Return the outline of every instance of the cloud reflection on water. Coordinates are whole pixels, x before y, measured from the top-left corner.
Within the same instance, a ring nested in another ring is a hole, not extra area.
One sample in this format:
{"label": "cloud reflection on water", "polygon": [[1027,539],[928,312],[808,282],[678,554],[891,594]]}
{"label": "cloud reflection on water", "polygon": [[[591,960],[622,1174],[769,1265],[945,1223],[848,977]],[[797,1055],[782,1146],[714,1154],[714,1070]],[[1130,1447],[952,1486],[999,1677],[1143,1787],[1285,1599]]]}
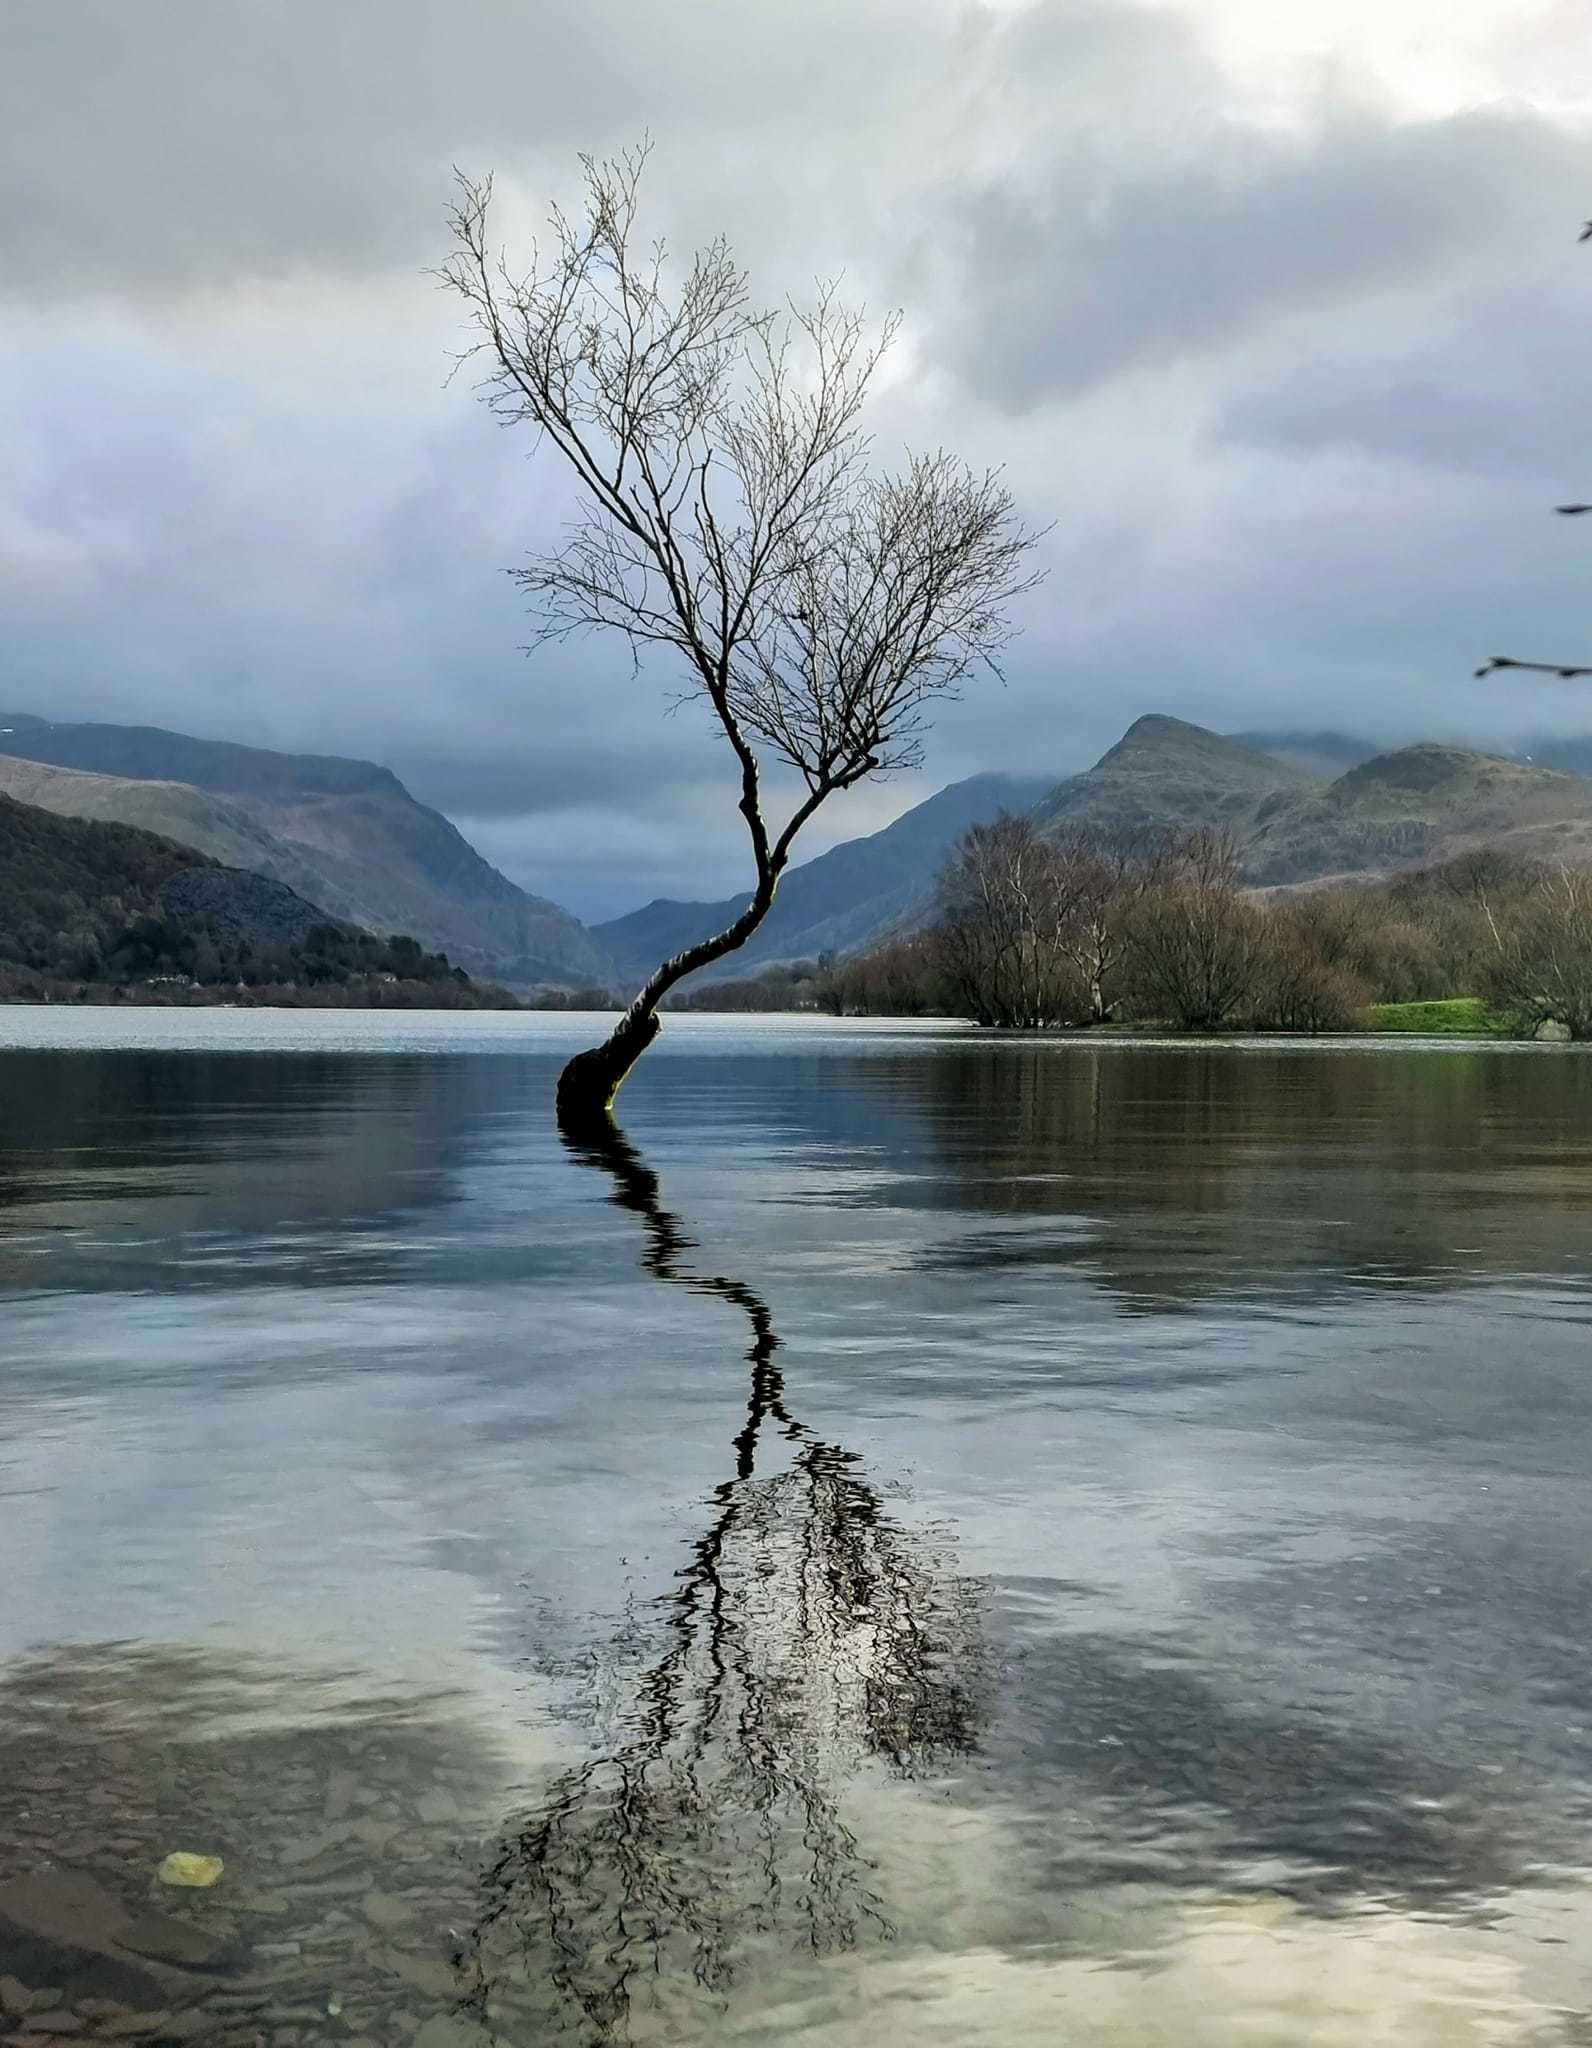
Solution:
{"label": "cloud reflection on water", "polygon": [[[7,1639],[200,1636],[277,1655],[285,1677],[342,1654],[389,1697],[445,1676],[514,1746],[520,1790],[493,1809],[478,1983],[511,2048],[542,2039],[550,2005],[515,1999],[550,1890],[595,1927],[624,1900],[687,1900],[666,1926],[672,2004],[647,2022],[658,2041],[997,2042],[1063,2030],[1115,2044],[1226,2042],[1228,2023],[1270,2047],[1574,2039],[1552,2008],[1592,2010],[1579,1872],[1588,1858],[1585,1273],[1592,1262],[1592,1067],[1577,1057],[1028,1045],[683,1022],[625,1099],[701,1249],[665,1213],[650,1163],[572,1159],[545,1126],[556,1059],[394,1049],[412,1024],[291,1021],[329,1043],[302,1060],[240,1050],[0,1064],[0,1478],[8,1541]],[[988,1582],[976,1658],[955,1625],[970,1576]],[[455,1893],[439,1884],[425,1939],[445,1964]],[[772,1868],[780,1902],[730,1926],[724,1896],[766,1900]],[[371,1938],[348,1904],[332,1958]],[[707,1994],[694,1967],[701,1943],[727,1967]],[[328,1702],[302,1684],[307,1743]]]}

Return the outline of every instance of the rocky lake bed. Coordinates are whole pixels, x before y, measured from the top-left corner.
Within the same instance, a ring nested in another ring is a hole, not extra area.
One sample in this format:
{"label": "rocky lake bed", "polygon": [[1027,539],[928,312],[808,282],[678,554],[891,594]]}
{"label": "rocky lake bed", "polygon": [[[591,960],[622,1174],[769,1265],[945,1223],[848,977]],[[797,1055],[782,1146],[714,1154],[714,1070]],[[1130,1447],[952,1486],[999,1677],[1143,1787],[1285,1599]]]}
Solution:
{"label": "rocky lake bed", "polygon": [[[175,1739],[161,1715],[133,1724],[119,1711],[107,1728],[75,1702],[71,1675],[52,1670],[24,1704],[13,1681],[0,1766],[0,2041],[71,2039],[144,2043],[215,2042],[219,2048],[289,2048],[320,2040],[449,2048],[486,2038],[458,2013],[469,1989],[458,1968],[459,1930],[469,1927],[486,1830],[480,1765],[450,1764],[437,1741],[414,1729],[255,1732],[244,1738]],[[171,1887],[157,1873],[173,1849],[219,1857],[222,1874],[206,1888]],[[140,1665],[138,1683],[170,1687],[173,1704],[204,1684],[182,1659],[154,1671]]]}

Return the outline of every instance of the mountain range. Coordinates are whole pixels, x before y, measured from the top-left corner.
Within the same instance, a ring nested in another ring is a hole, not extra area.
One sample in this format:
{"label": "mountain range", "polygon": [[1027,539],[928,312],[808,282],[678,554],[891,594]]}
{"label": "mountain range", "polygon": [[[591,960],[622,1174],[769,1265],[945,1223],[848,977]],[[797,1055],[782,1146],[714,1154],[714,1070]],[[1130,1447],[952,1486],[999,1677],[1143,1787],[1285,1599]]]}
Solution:
{"label": "mountain range", "polygon": [[1288,759],[1166,716],[1141,717],[1091,769],[1058,784],[1033,808],[1032,816],[1042,830],[1085,829],[1111,838],[1157,830],[1227,826],[1241,835],[1250,816],[1273,796],[1315,787],[1317,778]]}
{"label": "mountain range", "polygon": [[51,1001],[130,997],[135,1000],[190,1000],[195,991],[223,992],[232,1001],[247,987],[274,989],[272,998],[348,1003],[409,1001],[472,1007],[502,1002],[501,991],[471,982],[439,956],[425,954],[412,938],[383,939],[327,919],[325,912],[277,880],[212,862],[189,846],[119,823],[65,817],[0,794],[0,1000]]}
{"label": "mountain range", "polygon": [[[1162,715],[1140,718],[1094,768],[1058,787],[1032,814],[1045,830],[1078,825],[1113,835],[1163,826],[1213,826],[1233,833],[1246,881],[1255,887],[1378,880],[1397,870],[1437,863],[1481,844],[1493,845],[1524,857],[1592,861],[1592,780],[1516,759],[1426,742],[1380,754],[1337,735],[1225,737]],[[1313,755],[1318,760],[1354,762],[1330,780],[1303,764]]]}
{"label": "mountain range", "polygon": [[[821,952],[858,950],[925,921],[932,913],[935,877],[957,836],[1001,810],[1026,810],[1046,833],[1080,828],[1115,840],[1167,829],[1214,827],[1232,832],[1247,881],[1256,888],[1377,880],[1398,869],[1433,863],[1485,842],[1528,856],[1592,861],[1592,780],[1521,760],[1426,743],[1382,753],[1349,735],[1329,732],[1256,732],[1228,737],[1162,714],[1141,716],[1092,768],[1059,781],[986,775],[953,785],[871,837],[846,843],[787,874],[768,920],[751,943],[716,969],[720,979]],[[710,903],[658,902],[595,929],[627,979],[634,980],[665,955],[727,923],[746,898]]]}
{"label": "mountain range", "polygon": [[[1218,734],[1168,716],[1144,715],[1092,767],[1074,776],[981,774],[943,788],[877,832],[838,845],[787,872],[765,926],[717,971],[722,979],[826,952],[851,953],[921,923],[932,911],[935,878],[960,835],[1004,810],[1029,813],[1045,832],[1079,828],[1114,836],[1174,827],[1219,826],[1233,833],[1248,883],[1260,889],[1373,879],[1489,843],[1529,856],[1592,863],[1592,780],[1573,767],[1592,764],[1592,743],[1560,739],[1511,758],[1427,743],[1382,752],[1350,735],[1319,730]],[[729,922],[748,899],[658,900],[589,930],[553,903],[525,892],[482,859],[447,819],[416,800],[389,770],[367,761],[277,753],[143,727],[58,723],[21,713],[0,715],[0,796],[62,816],[140,827],[228,866],[265,874],[336,918],[381,934],[406,931],[474,974],[515,985],[633,987],[660,959]]]}
{"label": "mountain range", "polygon": [[334,917],[382,934],[405,932],[477,975],[511,984],[607,982],[612,967],[580,922],[552,903],[523,891],[484,860],[445,817],[415,800],[391,771],[366,761],[283,753],[184,736],[154,727],[59,723],[22,713],[0,713],[0,794],[61,815],[119,823],[164,835],[232,867],[251,869],[289,886]]}

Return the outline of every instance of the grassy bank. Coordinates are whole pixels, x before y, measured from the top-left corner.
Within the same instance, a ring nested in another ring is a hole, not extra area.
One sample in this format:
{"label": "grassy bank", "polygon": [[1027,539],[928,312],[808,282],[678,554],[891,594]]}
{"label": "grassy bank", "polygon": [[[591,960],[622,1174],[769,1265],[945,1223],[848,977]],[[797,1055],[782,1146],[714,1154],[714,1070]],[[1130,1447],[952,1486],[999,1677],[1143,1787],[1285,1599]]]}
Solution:
{"label": "grassy bank", "polygon": [[1371,1029],[1377,1032],[1438,1037],[1494,1038],[1507,1035],[1507,1025],[1479,998],[1459,998],[1433,1001],[1380,1004],[1371,1009]]}

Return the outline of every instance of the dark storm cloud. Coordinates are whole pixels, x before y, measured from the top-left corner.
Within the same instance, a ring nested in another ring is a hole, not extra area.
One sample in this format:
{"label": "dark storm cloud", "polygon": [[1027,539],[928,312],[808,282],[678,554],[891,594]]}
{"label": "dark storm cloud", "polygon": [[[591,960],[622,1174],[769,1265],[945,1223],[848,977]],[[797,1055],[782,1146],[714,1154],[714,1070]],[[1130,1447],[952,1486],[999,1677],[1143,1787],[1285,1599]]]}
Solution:
{"label": "dark storm cloud", "polygon": [[1018,410],[1077,393],[1104,380],[1210,352],[1265,320],[1310,310],[1323,323],[1321,340],[1331,346],[1335,324],[1391,285],[1406,293],[1442,278],[1446,267],[1488,257],[1495,265],[1495,291],[1506,288],[1520,248],[1565,242],[1568,197],[1592,171],[1587,145],[1523,110],[1487,109],[1429,122],[1401,123],[1362,110],[1328,107],[1316,132],[1303,137],[1190,116],[1149,145],[1091,134],[1069,139],[1049,160],[1000,180],[951,193],[935,230],[948,312],[937,333],[942,356],[968,387]]}
{"label": "dark storm cloud", "polygon": [[773,136],[817,108],[827,120],[848,106],[859,116],[912,64],[914,10],[892,3],[863,13],[836,0],[748,12],[740,0],[696,0],[666,8],[644,0],[583,0],[581,5],[539,5],[527,0],[265,0],[239,7],[198,0],[55,0],[7,7],[0,79],[0,182],[7,285],[46,297],[156,292],[321,271],[348,278],[435,259],[450,164],[532,166],[565,182],[574,151],[629,145],[646,129],[695,136],[707,156],[742,153]]}
{"label": "dark storm cloud", "polygon": [[1332,354],[1314,360],[1304,376],[1291,350],[1273,350],[1223,379],[1214,428],[1217,439],[1306,455],[1353,449],[1486,481],[1494,489],[1538,492],[1534,510],[1545,511],[1544,497],[1576,496],[1592,467],[1592,377],[1587,376],[1584,322],[1592,296],[1592,264],[1568,260],[1562,219],[1556,244],[1528,244],[1494,269],[1439,282],[1419,306],[1387,307],[1379,319],[1339,333]]}
{"label": "dark storm cloud", "polygon": [[516,238],[570,182],[575,153],[656,135],[651,214],[679,244],[726,227],[768,295],[842,264],[857,295],[906,307],[906,338],[879,406],[880,447],[940,442],[1006,469],[1030,518],[1054,524],[1005,689],[981,691],[939,719],[928,771],[831,821],[830,833],[871,828],[952,776],[992,767],[1080,767],[1146,708],[1224,726],[1358,724],[1375,736],[1507,739],[1530,725],[1592,723],[1561,691],[1475,691],[1469,670],[1495,647],[1584,651],[1586,538],[1544,507],[1592,489],[1592,379],[1581,368],[1592,261],[1572,240],[1592,179],[1586,113],[1506,98],[1573,29],[1498,12],[1497,89],[1433,112],[1338,54],[1240,71],[1212,27],[1222,9],[1061,0],[983,10],[948,0],[511,4],[504,0],[272,0],[237,8],[198,0],[62,0],[7,9],[0,89],[0,577],[6,699],[58,715],[152,720],[206,733],[385,758],[530,886],[603,916],[658,892],[730,893],[745,873],[722,751],[698,708],[665,715],[672,677],[633,674],[624,648],[591,639],[523,656],[527,625],[504,570],[554,533],[570,507],[562,478],[443,380],[457,326],[422,272],[442,255],[450,164],[499,171],[504,231]]}

